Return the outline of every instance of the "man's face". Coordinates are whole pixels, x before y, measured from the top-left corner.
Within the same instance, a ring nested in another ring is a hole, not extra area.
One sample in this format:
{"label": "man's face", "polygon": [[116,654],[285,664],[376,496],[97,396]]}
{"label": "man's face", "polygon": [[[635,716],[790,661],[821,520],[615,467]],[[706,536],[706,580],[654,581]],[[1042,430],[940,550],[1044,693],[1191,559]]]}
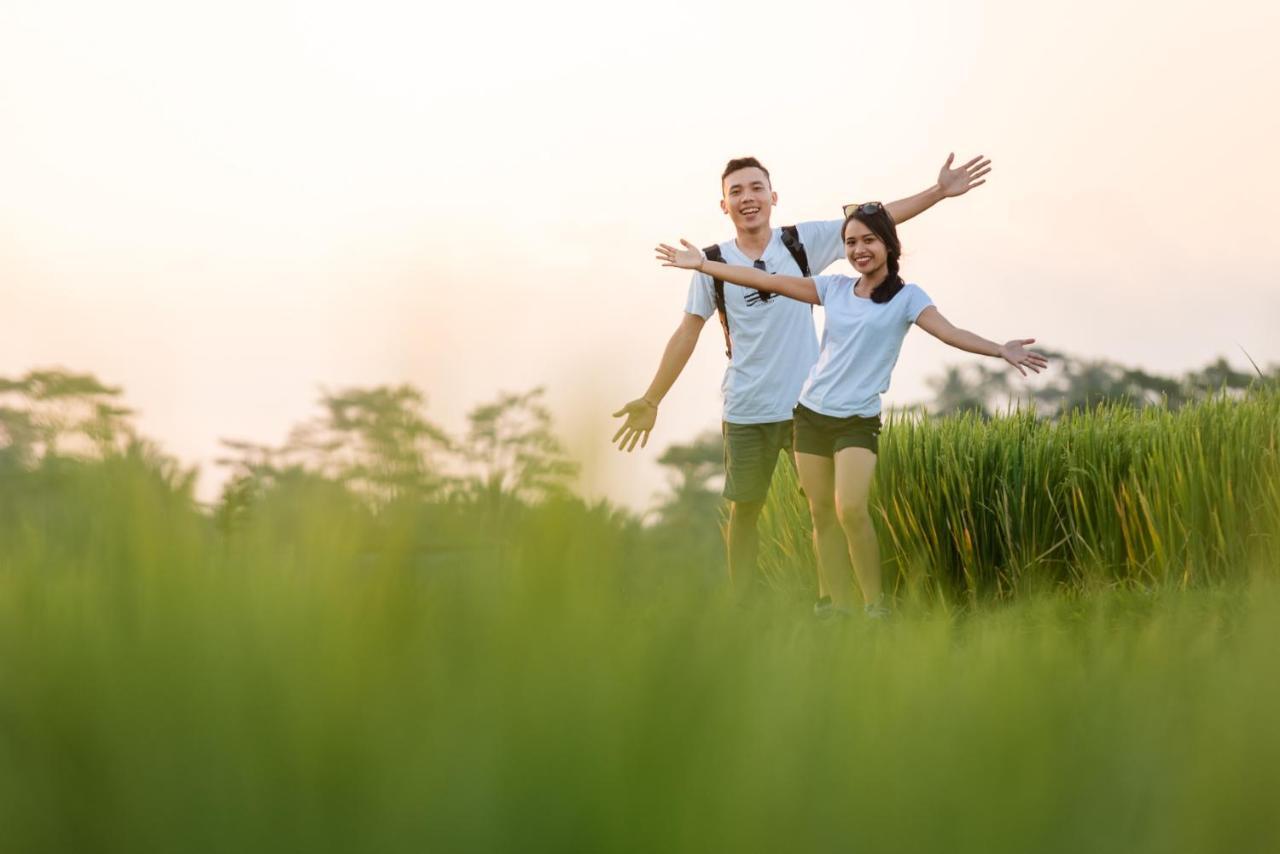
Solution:
{"label": "man's face", "polygon": [[769,224],[771,209],[777,202],[777,197],[771,188],[769,180],[761,169],[754,167],[746,167],[728,174],[722,181],[723,197],[721,203],[722,210],[729,215],[737,229],[750,230]]}

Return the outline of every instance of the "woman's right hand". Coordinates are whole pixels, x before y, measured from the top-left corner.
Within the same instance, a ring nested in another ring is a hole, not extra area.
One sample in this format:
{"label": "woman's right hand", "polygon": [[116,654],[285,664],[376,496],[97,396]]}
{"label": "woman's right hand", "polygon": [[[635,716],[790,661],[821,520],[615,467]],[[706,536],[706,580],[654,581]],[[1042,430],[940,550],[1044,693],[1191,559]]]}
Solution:
{"label": "woman's right hand", "polygon": [[680,242],[685,249],[680,249],[661,243],[656,249],[656,259],[663,262],[663,266],[694,270],[700,270],[704,257],[700,249],[682,238]]}

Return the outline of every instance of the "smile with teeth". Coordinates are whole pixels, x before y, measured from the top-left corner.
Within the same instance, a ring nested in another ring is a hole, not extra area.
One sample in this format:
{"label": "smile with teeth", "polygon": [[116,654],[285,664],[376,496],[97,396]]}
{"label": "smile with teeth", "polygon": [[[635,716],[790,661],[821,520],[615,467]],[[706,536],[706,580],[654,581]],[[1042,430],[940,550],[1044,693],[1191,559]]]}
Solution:
{"label": "smile with teeth", "polygon": [[856,263],[860,263],[869,262],[873,260],[873,256],[867,255],[858,255],[860,256],[855,256],[854,261]]}
{"label": "smile with teeth", "polygon": [[740,212],[744,215],[751,215],[759,212],[759,207],[749,207],[740,209]]}

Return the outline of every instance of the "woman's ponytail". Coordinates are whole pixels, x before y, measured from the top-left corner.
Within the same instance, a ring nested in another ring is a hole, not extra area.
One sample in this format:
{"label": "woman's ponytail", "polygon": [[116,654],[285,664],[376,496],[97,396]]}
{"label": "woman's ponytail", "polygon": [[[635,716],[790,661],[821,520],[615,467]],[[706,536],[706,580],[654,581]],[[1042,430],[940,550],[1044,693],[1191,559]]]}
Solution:
{"label": "woman's ponytail", "polygon": [[900,246],[895,246],[887,250],[887,276],[872,292],[871,299],[874,303],[885,303],[889,301],[905,286],[899,272]]}

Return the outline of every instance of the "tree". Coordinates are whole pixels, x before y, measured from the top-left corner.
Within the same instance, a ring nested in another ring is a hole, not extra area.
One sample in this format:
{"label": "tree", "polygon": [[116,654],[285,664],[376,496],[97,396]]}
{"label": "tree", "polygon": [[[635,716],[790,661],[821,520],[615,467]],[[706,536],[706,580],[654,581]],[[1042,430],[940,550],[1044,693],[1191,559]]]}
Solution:
{"label": "tree", "polygon": [[337,392],[323,392],[320,401],[323,415],[295,429],[280,454],[325,476],[348,484],[381,505],[403,497],[424,497],[440,492],[445,482],[436,464],[436,456],[452,447],[447,434],[424,417],[425,398],[419,390],[407,385],[350,388]]}
{"label": "tree", "polygon": [[223,484],[214,513],[214,519],[220,530],[227,533],[244,521],[251,509],[266,491],[277,486],[278,482],[303,468],[297,463],[290,464],[288,460],[291,454],[289,450],[241,440],[221,439],[220,444],[230,453],[216,459],[214,464],[230,469],[230,474]]}
{"label": "tree", "polygon": [[[1161,405],[1174,409],[1217,393],[1239,394],[1261,379],[1268,382],[1267,374],[1255,368],[1255,375],[1236,371],[1221,357],[1198,371],[1191,371],[1180,377],[1163,376],[1103,359],[1088,359],[1045,350],[1051,361],[1052,373],[1031,392],[1030,399],[1039,405],[1041,412],[1053,418],[1072,411],[1092,408],[1103,403],[1141,407]],[[997,407],[1019,399],[1006,371],[979,364],[970,364],[963,367],[948,367],[943,374],[928,381],[935,394],[932,410],[937,414],[946,415],[968,410],[976,410],[985,414]],[[1272,368],[1271,377],[1280,376],[1280,370]]]}
{"label": "tree", "polygon": [[40,459],[56,457],[67,451],[73,455],[102,457],[126,449],[137,437],[130,419],[134,412],[118,404],[123,390],[104,384],[91,374],[79,374],[58,368],[31,371],[17,380],[0,377],[0,435],[10,457],[29,465]]}
{"label": "tree", "polygon": [[[1234,370],[1222,356],[1198,371],[1189,372],[1184,378],[1184,384],[1193,392],[1202,395],[1214,393],[1223,389],[1234,391],[1240,391],[1248,388],[1251,384],[1260,379],[1266,379],[1266,375],[1255,369],[1255,373],[1247,373]],[[1272,376],[1280,375],[1274,367],[1271,372]]]}
{"label": "tree", "polygon": [[990,369],[980,363],[969,363],[962,367],[949,365],[941,377],[930,378],[927,383],[934,391],[935,397],[932,412],[943,416],[973,411],[985,418],[990,416],[989,403],[993,396],[1008,393],[1007,377],[1003,372]]}
{"label": "tree", "polygon": [[464,493],[483,501],[495,503],[506,497],[528,502],[566,495],[569,481],[578,473],[579,466],[568,459],[563,447],[551,432],[551,414],[542,402],[545,388],[539,387],[522,394],[503,393],[494,402],[476,407],[468,414],[468,430],[460,452],[470,472],[463,480]]}
{"label": "tree", "polygon": [[9,464],[22,468],[27,468],[34,464],[38,435],[38,431],[29,412],[19,408],[0,406],[0,458]]}
{"label": "tree", "polygon": [[669,445],[657,461],[671,472],[671,495],[657,508],[661,521],[666,524],[675,524],[691,518],[697,519],[699,524],[705,524],[706,519],[713,518],[720,506],[720,495],[713,482],[723,474],[723,437],[719,431],[708,430],[689,443]]}

